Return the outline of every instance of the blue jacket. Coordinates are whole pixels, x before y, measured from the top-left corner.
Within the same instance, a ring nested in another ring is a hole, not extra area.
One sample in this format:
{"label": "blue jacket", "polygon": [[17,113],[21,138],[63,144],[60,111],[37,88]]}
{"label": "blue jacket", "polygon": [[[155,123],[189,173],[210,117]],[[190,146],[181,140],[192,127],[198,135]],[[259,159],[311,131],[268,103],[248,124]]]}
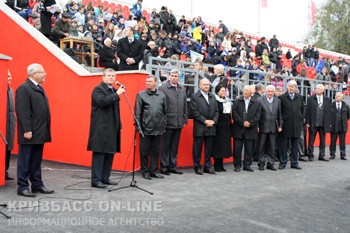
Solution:
{"label": "blue jacket", "polygon": [[[138,4],[137,2],[133,4],[131,10],[132,13],[137,16],[142,15],[142,4]],[[138,11],[138,7],[140,10],[141,11]]]}

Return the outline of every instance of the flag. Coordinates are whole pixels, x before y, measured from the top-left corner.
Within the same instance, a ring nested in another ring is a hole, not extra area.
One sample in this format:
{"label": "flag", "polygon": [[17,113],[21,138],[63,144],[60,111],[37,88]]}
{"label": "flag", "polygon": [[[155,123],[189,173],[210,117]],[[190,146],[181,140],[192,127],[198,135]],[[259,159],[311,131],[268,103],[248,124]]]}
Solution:
{"label": "flag", "polygon": [[202,61],[204,57],[202,54],[197,53],[193,51],[190,51],[191,61],[193,64],[195,62],[198,57],[201,58]]}
{"label": "flag", "polygon": [[267,8],[267,0],[261,0],[261,8]]}
{"label": "flag", "polygon": [[314,25],[315,24],[315,20],[316,8],[316,3],[315,5],[314,1],[311,0],[311,24]]}

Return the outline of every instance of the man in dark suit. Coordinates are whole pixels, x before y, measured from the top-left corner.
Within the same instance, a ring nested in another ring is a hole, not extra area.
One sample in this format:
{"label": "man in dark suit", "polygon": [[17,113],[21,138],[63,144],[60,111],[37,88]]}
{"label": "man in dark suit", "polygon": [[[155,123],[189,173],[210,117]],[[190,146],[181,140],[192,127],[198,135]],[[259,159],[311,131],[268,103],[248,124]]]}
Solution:
{"label": "man in dark suit", "polygon": [[[264,85],[261,83],[259,83],[253,86],[255,86],[255,92],[251,97],[252,99],[257,100],[262,97],[264,96],[265,88],[264,90]],[[259,144],[260,146],[259,138],[255,140],[254,141],[253,149],[253,153],[252,157],[253,161],[258,162],[259,152]]]}
{"label": "man in dark suit", "polygon": [[279,98],[281,101],[281,105],[283,124],[282,131],[279,135],[281,143],[281,149],[279,169],[281,170],[284,169],[288,161],[287,150],[288,150],[289,140],[291,143],[291,153],[290,157],[291,161],[291,168],[302,170],[298,163],[298,149],[299,139],[303,125],[302,125],[304,120],[303,115],[304,110],[303,97],[299,94],[296,93],[297,87],[297,83],[293,80],[288,83],[287,92],[279,96]]}
{"label": "man in dark suit", "polygon": [[131,27],[127,27],[124,31],[125,38],[123,38],[118,41],[117,50],[117,55],[120,59],[120,63],[119,66],[118,71],[129,70],[138,70],[139,68],[139,62],[143,59],[144,47],[143,43],[139,40],[134,37],[134,35],[135,29]]}
{"label": "man in dark suit", "polygon": [[232,114],[234,122],[232,128],[232,135],[234,139],[234,151],[233,155],[234,159],[234,170],[239,173],[242,166],[241,157],[243,146],[244,143],[244,156],[243,169],[254,173],[254,170],[250,167],[252,163],[253,143],[258,137],[258,133],[257,128],[260,117],[261,111],[261,107],[259,101],[255,100],[251,97],[251,86],[245,86],[243,93],[243,97],[236,99],[233,103],[232,110]]}
{"label": "man in dark suit", "polygon": [[306,115],[306,126],[309,131],[309,140],[308,147],[309,157],[309,161],[313,161],[314,157],[314,142],[318,131],[319,134],[320,142],[319,151],[319,155],[318,160],[325,161],[330,161],[325,158],[325,134],[330,132],[331,118],[331,113],[330,108],[331,102],[329,97],[323,95],[324,91],[324,85],[318,84],[316,87],[316,94],[312,96],[308,97]]}
{"label": "man in dark suit", "polygon": [[[19,147],[18,151],[17,174],[17,183],[18,185],[17,194],[29,197],[35,197],[37,191],[45,194],[50,194],[54,192],[54,190],[48,190],[44,185],[41,178],[41,166],[44,143],[51,142],[50,121],[51,121],[50,110],[48,100],[44,90],[40,84],[44,82],[46,74],[43,67],[39,64],[33,64],[28,67],[28,74],[29,78],[22,84],[18,88],[16,91],[16,101],[15,99],[16,112],[18,119],[18,141]],[[29,189],[28,179],[31,183],[31,192]]]}
{"label": "man in dark suit", "polygon": [[92,187],[101,188],[105,188],[109,185],[117,185],[118,183],[109,180],[114,156],[115,153],[120,152],[121,126],[119,107],[120,95],[126,90],[122,87],[117,90],[112,87],[115,81],[116,74],[114,70],[110,68],[108,68],[103,71],[102,81],[99,85],[95,87],[92,93],[90,130],[87,149],[89,151],[93,151],[92,157],[91,178],[91,183]]}
{"label": "man in dark suit", "polygon": [[342,101],[343,99],[343,94],[340,92],[338,92],[335,97],[335,102],[331,104],[331,126],[330,130],[331,134],[330,155],[330,159],[335,159],[336,155],[336,142],[339,135],[339,142],[340,156],[342,160],[347,160],[346,157],[346,145],[345,143],[346,133],[348,130],[348,121],[350,117],[350,110],[349,105]]}
{"label": "man in dark suit", "polygon": [[[190,102],[192,114],[193,114],[193,135],[194,139],[193,144],[193,160],[195,173],[199,175],[203,175],[203,172],[207,173],[212,174],[216,174],[211,168],[211,154],[212,146],[216,132],[215,125],[218,121],[219,115],[217,103],[215,96],[209,92],[210,87],[210,83],[209,79],[201,79],[199,86],[200,90],[193,94],[192,94]],[[203,141],[205,145],[205,161],[203,170],[200,164],[201,156],[202,153]]]}
{"label": "man in dark suit", "polygon": [[165,94],[167,101],[167,106],[171,106],[167,112],[167,126],[165,131],[162,137],[161,144],[161,151],[160,172],[166,175],[170,175],[170,173],[179,174],[183,174],[176,169],[177,164],[178,148],[182,129],[187,123],[187,100],[185,87],[181,84],[178,83],[180,76],[180,71],[176,69],[170,70],[170,80],[163,85],[159,87],[159,91],[163,92]]}
{"label": "man in dark suit", "polygon": [[10,163],[10,159],[11,153],[14,147],[14,143],[16,126],[16,120],[14,102],[14,93],[12,89],[9,85],[11,84],[12,77],[10,72],[8,70],[8,79],[7,100],[7,106],[6,127],[6,140],[8,143],[6,146],[6,153],[5,174],[5,180],[14,180],[14,178],[10,177],[8,171]]}
{"label": "man in dark suit", "polygon": [[[281,100],[274,98],[275,92],[275,87],[271,85],[266,87],[266,96],[258,99],[261,105],[261,116],[259,122],[258,128],[259,136],[259,163],[258,161],[259,170],[264,170],[265,164],[265,151],[268,157],[267,169],[276,171],[276,168],[274,167],[275,159],[275,151],[276,143],[278,132],[282,132],[283,122],[281,110]],[[265,145],[267,144],[267,140],[269,142],[268,146],[268,150],[265,150]]]}

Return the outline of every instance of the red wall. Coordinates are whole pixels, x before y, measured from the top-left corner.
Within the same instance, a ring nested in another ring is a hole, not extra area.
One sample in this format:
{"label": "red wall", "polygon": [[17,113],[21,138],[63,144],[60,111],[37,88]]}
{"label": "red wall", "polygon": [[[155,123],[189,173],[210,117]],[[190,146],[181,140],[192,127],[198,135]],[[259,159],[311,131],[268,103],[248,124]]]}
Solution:
{"label": "red wall", "polygon": [[[6,125],[7,93],[7,85],[8,65],[9,61],[7,60],[1,60],[0,58],[0,130],[5,138],[6,138]],[[0,185],[4,185],[5,183],[5,154],[6,146],[1,137],[0,140]]]}

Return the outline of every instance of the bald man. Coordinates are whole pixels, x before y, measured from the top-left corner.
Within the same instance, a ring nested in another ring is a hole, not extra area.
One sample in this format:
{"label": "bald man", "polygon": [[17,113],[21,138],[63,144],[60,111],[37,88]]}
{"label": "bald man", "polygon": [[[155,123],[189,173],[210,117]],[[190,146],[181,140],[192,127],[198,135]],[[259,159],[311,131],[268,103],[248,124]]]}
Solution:
{"label": "bald man", "polygon": [[252,96],[251,86],[245,86],[243,93],[243,95],[233,102],[232,110],[232,114],[234,121],[232,129],[232,133],[234,140],[234,151],[233,155],[234,159],[234,171],[240,172],[242,165],[241,157],[243,146],[244,144],[244,155],[243,170],[254,172],[254,170],[250,167],[252,163],[252,159],[254,140],[258,139],[258,133],[257,128],[261,113],[261,107],[260,102],[250,97]]}
{"label": "bald man", "polygon": [[[210,86],[210,81],[207,79],[201,79],[199,86],[200,90],[195,93],[191,95],[191,102],[190,100],[191,111],[193,115],[193,135],[194,139],[193,144],[193,160],[195,173],[199,175],[203,175],[203,172],[211,174],[215,174],[215,171],[211,169],[211,153],[213,141],[216,134],[216,130],[215,125],[217,122],[219,117],[219,113],[216,99],[214,95],[209,92]],[[205,144],[205,161],[203,171],[200,162],[201,158],[203,143]]]}

